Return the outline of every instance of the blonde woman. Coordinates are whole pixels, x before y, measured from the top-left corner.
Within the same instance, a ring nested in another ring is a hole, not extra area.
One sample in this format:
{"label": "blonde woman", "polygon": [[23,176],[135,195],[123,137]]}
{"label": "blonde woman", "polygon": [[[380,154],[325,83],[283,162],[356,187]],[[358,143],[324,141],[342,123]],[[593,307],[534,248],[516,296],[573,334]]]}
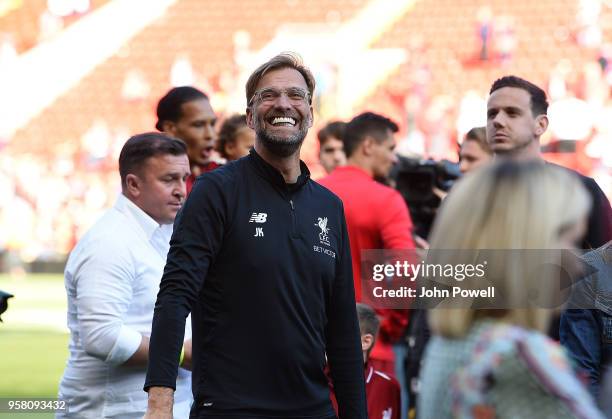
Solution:
{"label": "blonde woman", "polygon": [[[495,286],[506,299],[504,309],[483,309],[451,308],[435,309],[430,312],[430,326],[434,336],[427,347],[421,372],[421,389],[418,402],[418,416],[423,419],[466,418],[560,418],[568,417],[602,418],[589,395],[574,375],[565,356],[558,345],[544,336],[552,311],[531,306],[524,300],[525,274],[538,254],[534,252],[519,263],[514,262],[496,263]],[[455,249],[441,252],[445,258],[455,261],[471,249],[555,249],[570,248],[583,236],[590,203],[589,196],[578,180],[562,169],[541,163],[519,163],[506,162],[485,167],[469,174],[456,185],[443,204],[431,236],[431,249]],[[463,287],[475,286],[464,282]],[[543,275],[537,279],[546,282]]]}

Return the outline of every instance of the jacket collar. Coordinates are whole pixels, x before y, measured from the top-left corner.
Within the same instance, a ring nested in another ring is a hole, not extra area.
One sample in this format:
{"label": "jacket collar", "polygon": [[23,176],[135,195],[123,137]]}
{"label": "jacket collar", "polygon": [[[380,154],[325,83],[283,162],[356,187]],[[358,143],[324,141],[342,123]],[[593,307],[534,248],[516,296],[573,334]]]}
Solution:
{"label": "jacket collar", "polygon": [[267,162],[260,156],[257,153],[254,149],[251,149],[247,160],[252,164],[258,174],[270,182],[274,186],[281,189],[283,192],[288,193],[299,189],[307,183],[310,178],[310,171],[304,162],[300,159],[300,174],[295,184],[287,184],[279,171]]}

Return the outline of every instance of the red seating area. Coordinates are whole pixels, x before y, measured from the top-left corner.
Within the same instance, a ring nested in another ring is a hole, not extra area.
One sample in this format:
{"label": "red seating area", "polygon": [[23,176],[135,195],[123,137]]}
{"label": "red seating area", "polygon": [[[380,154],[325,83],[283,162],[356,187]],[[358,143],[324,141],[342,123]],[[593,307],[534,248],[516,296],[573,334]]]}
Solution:
{"label": "red seating area", "polygon": [[[39,234],[20,234],[7,241],[7,248],[17,252],[25,260],[32,260],[42,254],[63,256],[99,215],[101,210],[112,205],[118,191],[117,156],[118,150],[129,135],[154,129],[156,102],[170,87],[170,72],[175,59],[181,54],[188,57],[196,74],[196,85],[213,94],[222,90],[222,76],[233,81],[235,73],[233,37],[240,30],[250,33],[250,50],[257,51],[273,38],[278,27],[284,23],[325,23],[328,18],[335,24],[351,18],[368,0],[257,0],[257,7],[247,0],[179,0],[167,10],[165,15],[129,40],[117,54],[105,61],[15,134],[2,150],[6,167],[0,166],[0,181],[4,179],[18,191],[12,202],[28,208],[28,231],[53,231],[46,239]],[[122,93],[126,77],[135,73],[144,86],[143,93],[128,100]],[[50,183],[68,186],[61,194],[43,190]],[[53,205],[40,205],[37,197],[44,194]],[[7,229],[2,224],[0,207],[0,233]],[[19,174],[35,171],[27,179]],[[96,126],[99,130],[90,135]]]}
{"label": "red seating area", "polygon": [[[251,35],[250,50],[257,50],[271,40],[277,28],[284,23],[322,23],[332,16],[342,22],[351,17],[366,4],[366,0],[319,1],[295,0],[267,0],[258,2],[256,8],[243,0],[208,0],[204,8],[199,0],[179,0],[164,17],[138,34],[116,55],[101,65],[23,129],[18,131],[9,147],[15,152],[47,150],[50,143],[76,143],[95,120],[104,120],[113,129],[123,132],[135,132],[152,129],[154,121],[153,111],[156,101],[169,87],[170,68],[178,53],[189,58],[196,73],[199,85],[207,90],[222,90],[221,78],[235,75],[233,38],[236,31],[243,30]],[[443,94],[458,102],[465,91],[473,89],[484,94],[493,80],[502,74],[511,73],[521,74],[544,86],[552,67],[562,58],[570,59],[577,67],[587,58],[593,58],[593,52],[581,48],[572,40],[577,4],[576,0],[544,0],[535,3],[522,0],[516,2],[494,1],[437,0],[418,1],[371,48],[402,48],[408,50],[409,58],[360,108],[378,109],[403,122],[403,97],[417,88],[428,98]],[[504,65],[492,58],[489,62],[479,62],[477,16],[480,8],[487,4],[491,7],[492,18],[511,17],[516,46],[511,57]],[[129,71],[137,71],[149,87],[148,96],[138,100],[122,99],[121,88]],[[428,80],[415,87],[414,73],[422,68],[429,73]],[[31,2],[33,10],[38,10],[45,1]],[[99,0],[92,5],[104,3]]]}
{"label": "red seating area", "polygon": [[[23,129],[17,132],[9,146],[12,152],[40,152],[48,149],[50,143],[77,142],[95,120],[105,120],[110,127],[131,133],[154,129],[154,111],[157,100],[170,88],[170,69],[177,54],[184,54],[188,56],[197,75],[200,88],[205,81],[218,88],[215,84],[223,73],[233,73],[233,38],[236,31],[243,30],[251,34],[251,50],[258,50],[272,39],[278,26],[284,23],[309,22],[324,22],[331,11],[343,21],[351,17],[365,4],[367,0],[323,0],[315,2],[304,0],[272,0],[258,1],[255,8],[251,2],[240,0],[207,0],[205,8],[200,0],[180,0],[170,8],[164,17],[148,27],[127,43],[119,53],[102,64]],[[150,87],[150,92],[144,100],[127,101],[122,98],[121,91],[125,76],[131,70],[138,70]]]}
{"label": "red seating area", "polygon": [[[431,93],[459,95],[468,89],[486,90],[493,78],[505,73],[520,73],[542,86],[546,83],[550,69],[562,58],[567,58],[578,64],[588,56],[588,52],[578,47],[570,38],[576,13],[576,0],[543,0],[536,2],[521,0],[515,2],[497,1],[467,1],[437,0],[433,2],[424,1],[418,2],[412,11],[404,16],[381,41],[381,45],[403,47],[410,50],[410,41],[416,33],[423,38],[425,45],[425,60],[433,72]],[[511,17],[517,45],[510,61],[505,67],[498,65],[478,65],[473,62],[478,55],[478,39],[477,16],[479,8],[489,4],[494,19],[504,16]],[[392,81],[401,83],[401,69]],[[461,74],[457,74],[458,69],[462,70]]]}
{"label": "red seating area", "polygon": [[[111,205],[117,191],[116,154],[129,135],[154,129],[156,102],[170,87],[171,68],[178,56],[188,57],[195,74],[196,85],[217,98],[237,79],[234,39],[237,30],[250,34],[250,51],[258,51],[273,39],[278,28],[283,24],[308,23],[338,25],[356,15],[370,0],[214,0],[178,0],[165,15],[133,37],[113,56],[101,64],[16,133],[4,147],[0,156],[22,171],[0,166],[0,181],[6,177],[34,212],[32,231],[43,228],[58,232],[60,222],[65,233],[49,234],[50,239],[62,235],[66,244],[59,250],[57,244],[37,244],[28,254],[35,255],[48,248],[62,253],[79,237],[102,209]],[[578,0],[542,0],[538,2],[490,0],[419,0],[370,47],[405,49],[409,58],[374,93],[355,106],[355,112],[368,109],[390,116],[402,125],[404,135],[409,115],[427,139],[433,138],[448,146],[450,154],[456,135],[457,107],[466,90],[475,90],[483,98],[492,81],[503,74],[515,73],[546,87],[551,70],[564,58],[572,62],[575,80],[585,63],[594,62],[600,51],[580,47],[576,41],[576,16]],[[483,5],[490,5],[493,22],[509,18],[516,46],[508,60],[499,59],[499,46],[494,46],[487,61],[479,60],[478,16]],[[10,31],[21,36],[20,52],[34,45],[36,27],[18,22],[33,22],[45,7],[45,0],[27,0],[21,7],[0,18],[0,33]],[[55,198],[54,212],[36,201],[45,183],[71,185]],[[315,126],[311,131],[302,157],[309,163],[316,162]],[[125,97],[124,87],[130,75],[136,78],[136,95]],[[612,9],[603,8],[601,22],[612,21]],[[419,97],[420,102],[410,111],[406,98]],[[612,28],[602,24],[604,39],[612,39]],[[111,0],[94,0],[91,7],[99,7]],[[316,123],[320,124],[333,115],[319,115]],[[37,172],[25,180],[20,173]],[[42,241],[37,232],[31,241]]]}
{"label": "red seating area", "polygon": [[[10,35],[17,53],[21,53],[35,46],[40,41],[40,18],[47,8],[47,0],[23,0],[21,1],[12,1],[14,7],[8,8],[6,14],[0,15],[0,34]],[[74,14],[60,19],[63,27],[65,28],[79,19],[81,15]],[[88,13],[107,3],[110,0],[91,0]]]}
{"label": "red seating area", "polygon": [[[469,0],[437,0],[433,1],[419,1],[372,47],[403,48],[409,52],[409,58],[374,95],[363,102],[372,108],[372,103],[387,108],[393,96],[407,94],[415,90],[414,71],[424,66],[430,74],[429,81],[425,86],[427,96],[450,95],[457,102],[466,91],[475,90],[484,96],[493,80],[505,74],[521,75],[542,86],[546,85],[551,70],[561,58],[569,59],[578,70],[587,59],[593,59],[594,52],[579,47],[573,38],[577,7],[577,0],[542,0],[535,2],[527,0],[508,1],[498,0],[479,1]],[[478,15],[480,7],[489,5],[493,22],[500,18],[510,18],[516,46],[510,59],[503,63],[495,57],[486,62],[479,61]]]}

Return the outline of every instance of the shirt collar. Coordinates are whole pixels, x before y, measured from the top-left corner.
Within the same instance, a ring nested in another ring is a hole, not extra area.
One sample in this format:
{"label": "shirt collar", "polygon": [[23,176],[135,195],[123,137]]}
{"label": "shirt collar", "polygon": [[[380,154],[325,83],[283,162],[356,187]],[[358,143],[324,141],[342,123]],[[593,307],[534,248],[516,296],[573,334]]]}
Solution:
{"label": "shirt collar", "polygon": [[369,179],[373,180],[372,176],[366,171],[363,169],[357,166],[351,165],[347,165],[343,166],[339,166],[333,170],[332,174],[337,172],[339,175],[345,174],[353,176],[356,175],[360,175]]}
{"label": "shirt collar", "polygon": [[[214,161],[209,161],[208,163],[202,164],[198,164],[194,165],[199,169],[199,175],[209,172],[219,167],[221,167],[221,163]],[[197,177],[193,173],[191,176]]]}
{"label": "shirt collar", "polygon": [[[122,213],[133,219],[140,227],[145,234],[147,239],[150,240],[155,232],[159,229],[164,229],[165,226],[159,224],[129,199],[124,194],[120,193],[115,205],[115,208]],[[167,225],[171,227],[172,229],[172,225]]]}
{"label": "shirt collar", "polygon": [[368,362],[367,361],[364,365],[364,376],[366,384],[369,384],[370,380],[371,381],[374,370],[373,366]]}

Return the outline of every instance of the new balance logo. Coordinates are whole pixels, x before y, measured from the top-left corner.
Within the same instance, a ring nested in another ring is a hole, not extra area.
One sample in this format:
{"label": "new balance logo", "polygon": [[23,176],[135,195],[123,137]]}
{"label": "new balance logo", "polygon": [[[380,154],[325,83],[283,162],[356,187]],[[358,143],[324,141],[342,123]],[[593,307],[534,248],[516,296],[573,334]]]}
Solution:
{"label": "new balance logo", "polygon": [[254,237],[263,237],[264,235],[263,228],[261,227],[257,227],[255,233]]}
{"label": "new balance logo", "polygon": [[267,219],[267,213],[253,213],[249,221],[249,223],[265,223]]}

